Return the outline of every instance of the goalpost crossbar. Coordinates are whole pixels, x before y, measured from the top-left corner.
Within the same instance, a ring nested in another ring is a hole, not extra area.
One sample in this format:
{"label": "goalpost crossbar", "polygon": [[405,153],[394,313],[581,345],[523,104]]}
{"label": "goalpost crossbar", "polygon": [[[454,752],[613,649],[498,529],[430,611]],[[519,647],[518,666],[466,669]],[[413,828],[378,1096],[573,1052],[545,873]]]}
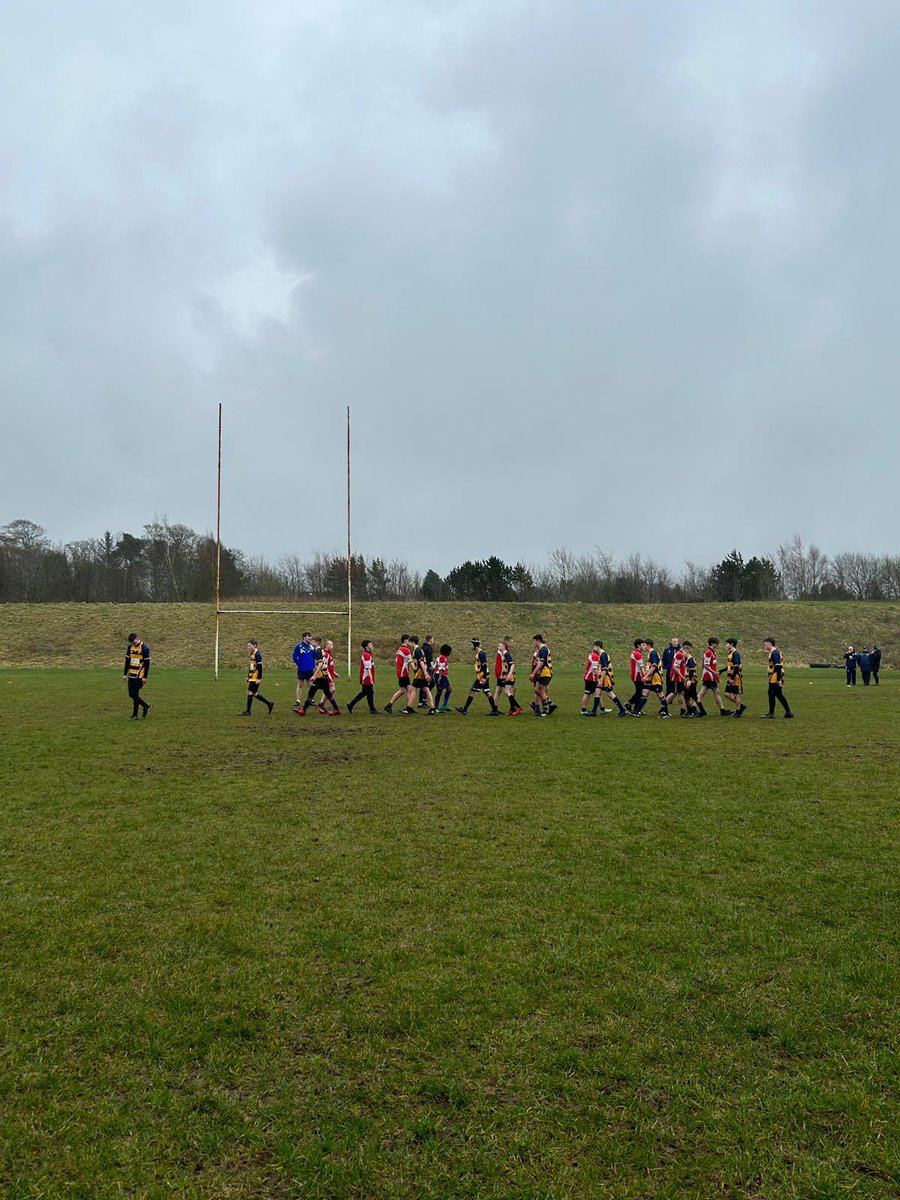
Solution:
{"label": "goalpost crossbar", "polygon": [[252,609],[218,609],[216,615],[233,615],[237,614],[246,615],[307,615],[311,616],[326,615],[335,615],[344,616],[348,615],[348,610],[292,610],[280,609],[274,610]]}

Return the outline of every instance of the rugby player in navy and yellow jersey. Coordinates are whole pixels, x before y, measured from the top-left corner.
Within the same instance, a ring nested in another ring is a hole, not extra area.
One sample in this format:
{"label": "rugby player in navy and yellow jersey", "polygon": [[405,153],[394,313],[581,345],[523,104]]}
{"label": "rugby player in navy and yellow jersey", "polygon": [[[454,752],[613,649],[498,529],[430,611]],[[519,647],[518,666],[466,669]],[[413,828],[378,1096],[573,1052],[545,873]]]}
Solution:
{"label": "rugby player in navy and yellow jersey", "polygon": [[[602,641],[597,641],[596,646],[599,650],[599,673],[597,690],[599,694],[594,696],[594,710],[600,705],[601,694],[606,693],[619,709],[618,714],[619,718],[628,716],[626,709],[614,691],[614,676],[610,656],[605,650]],[[603,711],[613,711],[604,709]]]}
{"label": "rugby player in navy and yellow jersey", "polygon": [[250,717],[254,699],[257,699],[266,706],[270,715],[274,707],[274,703],[265,698],[259,691],[261,681],[263,674],[263,658],[257,641],[251,638],[247,644],[249,659],[247,682],[247,695],[246,708],[239,716]]}
{"label": "rugby player in navy and yellow jersey", "polygon": [[[434,695],[434,678],[433,669],[435,654],[434,639],[434,635],[426,634],[422,646],[422,650],[424,657],[427,674],[431,682],[430,689],[433,697]],[[418,708],[427,707],[427,703],[419,689]]]}
{"label": "rugby player in navy and yellow jersey", "polygon": [[532,707],[536,717],[547,717],[557,710],[558,706],[549,700],[549,688],[553,675],[553,665],[550,650],[542,634],[536,633],[533,637],[533,647],[532,668],[529,678],[534,685],[535,697]]}
{"label": "rugby player in navy and yellow jersey", "polygon": [[692,650],[692,643],[687,640],[682,644],[685,655],[684,669],[685,673],[684,688],[684,695],[686,710],[686,717],[691,718],[697,716],[697,707],[698,700],[697,687],[697,663]]}
{"label": "rugby player in navy and yellow jersey", "polygon": [[742,660],[739,652],[737,639],[729,637],[726,641],[727,652],[726,661],[726,672],[725,699],[736,707],[733,716],[737,718],[741,717],[746,710],[746,706],[743,702]]}
{"label": "rugby player in navy and yellow jersey", "polygon": [[145,719],[151,705],[142,698],[141,691],[149,675],[150,665],[150,647],[135,633],[130,633],[125,657],[123,678],[127,680],[128,694],[133,704],[132,720],[138,719],[139,714]]}
{"label": "rugby player in navy and yellow jersey", "polygon": [[642,711],[651,692],[655,693],[660,705],[658,716],[664,719],[669,719],[668,705],[663,684],[663,671],[660,654],[656,650],[652,639],[646,639],[645,644],[647,662],[643,674],[641,697],[633,711],[633,716],[643,716]]}
{"label": "rugby player in navy and yellow jersey", "polygon": [[490,716],[502,716],[491,693],[490,682],[490,676],[487,656],[481,645],[480,639],[472,637],[471,642],[474,653],[475,678],[472,684],[463,707],[457,706],[456,711],[462,715],[466,715],[474,697],[479,694],[485,694],[490,706]]}
{"label": "rugby player in navy and yellow jersey", "polygon": [[505,693],[509,707],[508,715],[513,716],[521,714],[523,710],[516,698],[516,676],[515,663],[511,648],[512,644],[512,638],[507,636],[498,643],[495,665],[496,688],[494,694],[495,703],[499,703],[500,696]]}
{"label": "rugby player in navy and yellow jersey", "polygon": [[430,716],[436,715],[435,705],[430,688],[431,682],[431,674],[425,652],[419,644],[418,635],[411,635],[410,642],[412,646],[413,664],[413,685],[418,694],[419,700],[419,707],[426,707]]}
{"label": "rugby player in navy and yellow jersey", "polygon": [[767,667],[769,712],[763,715],[763,719],[773,719],[776,702],[780,703],[784,710],[785,719],[794,717],[783,691],[784,681],[784,666],[782,652],[778,649],[775,639],[770,637],[765,640],[763,644],[768,654]]}

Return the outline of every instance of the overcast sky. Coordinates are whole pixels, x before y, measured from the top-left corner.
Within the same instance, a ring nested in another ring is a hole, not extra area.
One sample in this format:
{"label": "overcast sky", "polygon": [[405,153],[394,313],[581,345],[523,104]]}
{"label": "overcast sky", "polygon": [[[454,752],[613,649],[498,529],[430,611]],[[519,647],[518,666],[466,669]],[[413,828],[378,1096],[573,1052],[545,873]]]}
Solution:
{"label": "overcast sky", "polygon": [[356,547],[444,571],[467,556],[541,560],[552,546],[650,554],[668,564],[770,550],[796,532],[830,550],[897,551],[898,372],[900,7],[895,0],[404,0],[161,0],[0,3],[0,349],[4,450],[1,522],[27,516],[61,540],[139,527],[158,514],[207,530],[215,524],[215,403],[225,404],[225,542],[269,557],[343,545],[343,407],[353,405]]}

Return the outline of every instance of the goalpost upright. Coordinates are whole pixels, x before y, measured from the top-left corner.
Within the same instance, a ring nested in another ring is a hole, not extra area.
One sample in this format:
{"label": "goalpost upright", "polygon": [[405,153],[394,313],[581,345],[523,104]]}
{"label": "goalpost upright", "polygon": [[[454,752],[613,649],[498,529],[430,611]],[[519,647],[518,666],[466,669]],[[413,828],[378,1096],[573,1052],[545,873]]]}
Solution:
{"label": "goalpost upright", "polygon": [[351,424],[350,405],[346,409],[346,461],[347,483],[346,517],[347,525],[346,537],[347,555],[346,573],[347,583],[347,610],[238,609],[234,608],[223,609],[221,603],[221,515],[222,493],[222,420],[223,407],[221,401],[218,406],[217,464],[216,541],[215,564],[215,622],[214,677],[218,681],[220,656],[220,620],[223,615],[295,615],[314,616],[331,615],[347,617],[347,666],[349,679],[352,668],[352,556],[351,521]]}
{"label": "goalpost upright", "polygon": [[348,621],[347,646],[347,678],[350,679],[352,668],[352,554],[351,539],[351,424],[350,405],[346,409],[346,444],[347,466],[347,511],[346,515],[347,531],[347,599],[348,609],[347,613]]}

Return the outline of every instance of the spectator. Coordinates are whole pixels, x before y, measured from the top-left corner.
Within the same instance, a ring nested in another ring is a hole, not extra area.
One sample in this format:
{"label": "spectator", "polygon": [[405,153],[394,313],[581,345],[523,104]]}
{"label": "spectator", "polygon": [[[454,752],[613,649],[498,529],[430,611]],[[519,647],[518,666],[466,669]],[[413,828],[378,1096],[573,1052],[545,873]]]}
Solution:
{"label": "spectator", "polygon": [[847,650],[843,655],[845,663],[846,677],[846,686],[856,686],[858,656],[853,646],[848,644]]}
{"label": "spectator", "polygon": [[868,646],[864,646],[859,655],[859,666],[864,686],[869,686],[870,682],[871,666],[871,654]]}
{"label": "spectator", "polygon": [[870,665],[875,685],[879,686],[879,674],[881,659],[881,652],[877,644],[873,644],[872,650],[870,656]]}

